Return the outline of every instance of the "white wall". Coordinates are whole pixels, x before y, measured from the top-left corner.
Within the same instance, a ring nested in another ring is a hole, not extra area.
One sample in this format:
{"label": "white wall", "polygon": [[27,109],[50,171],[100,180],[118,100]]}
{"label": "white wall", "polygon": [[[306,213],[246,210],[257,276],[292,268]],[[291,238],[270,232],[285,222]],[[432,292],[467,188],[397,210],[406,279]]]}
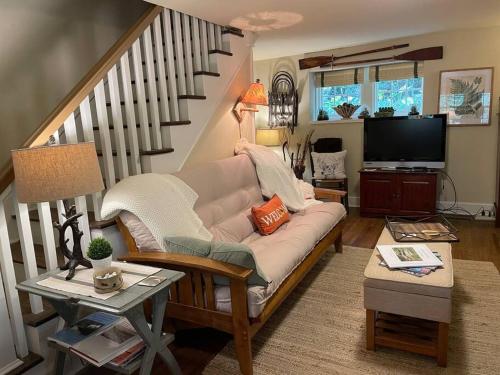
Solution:
{"label": "white wall", "polygon": [[[447,171],[456,182],[458,201],[464,203],[464,207],[471,208],[485,204],[490,206],[496,199],[496,192],[499,96],[500,92],[500,27],[474,29],[434,33],[335,50],[319,52],[311,55],[342,55],[364,50],[403,43],[410,43],[408,50],[434,46],[444,46],[444,57],[440,60],[424,62],[424,113],[436,113],[438,109],[438,97],[439,75],[441,70],[486,67],[493,66],[496,71],[494,77],[491,126],[448,127],[447,152]],[[355,197],[359,196],[359,178],[358,171],[362,166],[363,124],[353,123],[310,125],[309,84],[306,71],[298,71],[298,60],[307,55],[297,55],[274,59],[254,62],[254,78],[260,78],[267,87],[274,72],[283,67],[296,71],[300,98],[298,135],[303,134],[310,129],[316,129],[314,138],[323,137],[341,137],[348,152],[347,161],[347,173],[349,178],[350,196]],[[263,126],[267,123],[267,111],[261,111],[256,118],[256,127]],[[453,193],[448,185],[439,198],[444,201],[453,200]],[[368,55],[375,58],[379,55]]]}
{"label": "white wall", "polygon": [[138,0],[0,0],[0,91],[0,165],[4,164],[10,155],[9,150],[22,144],[25,140],[53,109],[122,34],[126,32],[150,5]]}

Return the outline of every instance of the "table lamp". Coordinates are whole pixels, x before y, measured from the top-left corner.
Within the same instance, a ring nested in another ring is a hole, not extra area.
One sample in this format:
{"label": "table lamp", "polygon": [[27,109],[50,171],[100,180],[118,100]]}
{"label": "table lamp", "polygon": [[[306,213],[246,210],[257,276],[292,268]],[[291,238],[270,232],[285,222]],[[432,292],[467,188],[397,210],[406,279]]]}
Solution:
{"label": "table lamp", "polygon": [[[104,186],[94,143],[85,143],[56,145],[30,148],[11,151],[15,175],[16,190],[17,200],[21,203],[36,203],[63,200],[65,211],[63,215],[66,220],[62,223],[54,221],[54,226],[59,232],[59,245],[63,254],[68,260],[61,270],[69,270],[66,280],[70,280],[74,276],[76,266],[81,265],[91,269],[91,263],[83,257],[81,246],[81,239],[83,232],[79,230],[78,220],[84,213],[77,213],[75,205],[69,205],[68,199],[93,193],[103,190]],[[68,227],[72,229],[73,239],[73,251],[68,250],[65,232]]]}
{"label": "table lamp", "polygon": [[281,146],[284,141],[284,128],[256,128],[256,138],[255,140],[256,144],[266,146]]}

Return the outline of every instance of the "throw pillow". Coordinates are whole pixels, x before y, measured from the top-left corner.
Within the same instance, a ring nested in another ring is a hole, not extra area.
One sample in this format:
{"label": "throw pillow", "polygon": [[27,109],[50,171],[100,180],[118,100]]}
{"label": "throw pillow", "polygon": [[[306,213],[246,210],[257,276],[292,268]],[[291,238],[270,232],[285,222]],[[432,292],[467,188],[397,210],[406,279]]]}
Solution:
{"label": "throw pillow", "polygon": [[[217,241],[209,241],[188,237],[177,236],[179,237],[164,237],[165,246],[170,252],[188,255],[203,257],[237,265],[254,270],[248,280],[248,285],[258,285],[267,287],[270,281],[261,270],[256,263],[253,252],[247,245],[238,243],[229,243]],[[222,276],[214,276],[214,282],[219,285],[229,285],[229,279]]]}
{"label": "throw pillow", "polygon": [[342,150],[344,151],[333,153],[322,153],[312,152],[311,155],[313,160],[314,170],[314,179],[341,179],[346,177],[344,162],[346,156],[347,150]]}
{"label": "throw pillow", "polygon": [[275,194],[269,201],[258,207],[252,207],[251,211],[253,220],[262,235],[269,235],[276,231],[280,226],[290,220],[288,210],[279,197]]}

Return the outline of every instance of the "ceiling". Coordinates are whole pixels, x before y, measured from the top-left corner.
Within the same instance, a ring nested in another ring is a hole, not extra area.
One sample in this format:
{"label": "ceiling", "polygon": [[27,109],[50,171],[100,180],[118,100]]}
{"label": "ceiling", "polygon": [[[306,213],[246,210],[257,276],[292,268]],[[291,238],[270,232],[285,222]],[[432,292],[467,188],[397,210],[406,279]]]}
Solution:
{"label": "ceiling", "polygon": [[232,25],[247,30],[255,31],[258,37],[255,43],[254,58],[258,60],[324,50],[355,45],[401,37],[439,31],[500,25],[500,0],[251,0],[146,0],[154,3],[223,25]]}

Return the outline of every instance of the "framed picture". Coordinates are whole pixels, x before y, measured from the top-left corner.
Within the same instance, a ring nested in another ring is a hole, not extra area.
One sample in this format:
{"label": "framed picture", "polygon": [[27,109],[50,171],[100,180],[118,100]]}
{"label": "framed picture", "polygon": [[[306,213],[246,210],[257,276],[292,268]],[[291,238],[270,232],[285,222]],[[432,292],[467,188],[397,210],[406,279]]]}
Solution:
{"label": "framed picture", "polygon": [[439,113],[448,115],[448,125],[489,125],[491,120],[492,103],[493,75],[494,70],[491,66],[486,68],[481,68],[441,71],[440,74],[439,99]]}

